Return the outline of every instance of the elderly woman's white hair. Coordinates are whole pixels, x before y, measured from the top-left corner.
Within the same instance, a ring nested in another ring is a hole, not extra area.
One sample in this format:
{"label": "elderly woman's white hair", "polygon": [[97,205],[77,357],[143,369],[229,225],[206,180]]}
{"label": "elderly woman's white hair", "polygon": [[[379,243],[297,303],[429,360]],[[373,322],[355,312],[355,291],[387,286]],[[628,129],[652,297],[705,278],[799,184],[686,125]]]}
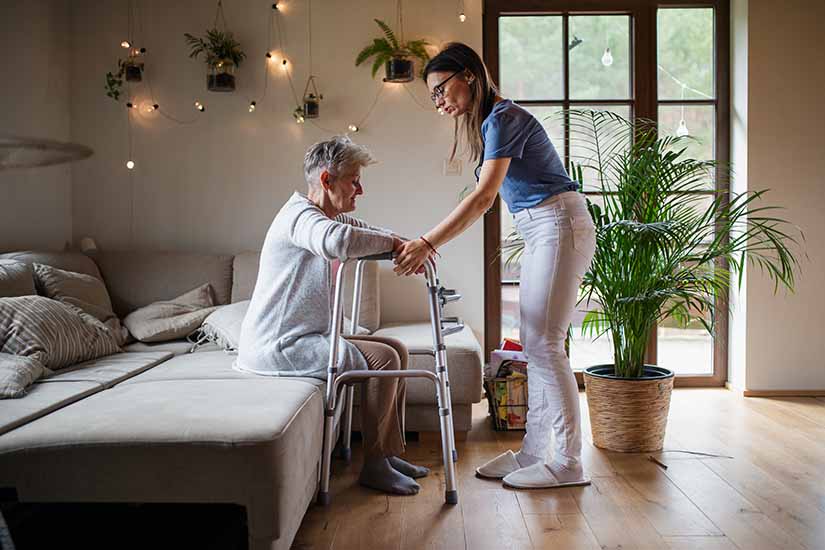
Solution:
{"label": "elderly woman's white hair", "polygon": [[348,136],[335,136],[329,140],[316,143],[307,150],[304,159],[304,170],[306,181],[310,187],[318,185],[318,178],[321,171],[326,170],[335,178],[340,176],[357,167],[364,167],[375,162],[370,152],[366,147],[356,144]]}

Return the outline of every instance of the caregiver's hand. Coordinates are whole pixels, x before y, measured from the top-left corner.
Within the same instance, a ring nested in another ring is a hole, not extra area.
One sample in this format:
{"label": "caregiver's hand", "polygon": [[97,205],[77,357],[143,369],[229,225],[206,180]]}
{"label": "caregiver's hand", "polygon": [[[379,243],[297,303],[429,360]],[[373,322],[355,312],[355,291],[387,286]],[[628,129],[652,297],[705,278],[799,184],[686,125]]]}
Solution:
{"label": "caregiver's hand", "polygon": [[394,261],[397,266],[393,269],[397,275],[403,275],[408,276],[417,273],[423,273],[423,263],[427,260],[431,253],[430,247],[422,239],[417,239],[404,242],[397,256]]}

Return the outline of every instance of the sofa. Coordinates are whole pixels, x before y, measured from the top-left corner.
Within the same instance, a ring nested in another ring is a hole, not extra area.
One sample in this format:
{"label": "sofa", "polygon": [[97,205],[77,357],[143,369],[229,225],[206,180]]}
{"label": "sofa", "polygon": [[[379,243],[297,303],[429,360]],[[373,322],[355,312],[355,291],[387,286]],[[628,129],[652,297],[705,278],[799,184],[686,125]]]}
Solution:
{"label": "sofa", "polygon": [[[0,400],[0,489],[12,490],[18,502],[233,503],[245,507],[249,549],[288,549],[316,492],[322,439],[324,381],[304,378],[271,378],[232,370],[234,356],[212,343],[193,348],[192,342],[183,339],[159,343],[131,343],[120,352],[67,367],[35,382],[24,397]],[[151,303],[172,298],[208,281],[219,305],[248,300],[256,282],[259,254],[252,252],[230,255],[124,251],[98,253],[92,258],[76,252],[16,252],[0,254],[0,259],[42,264],[99,278],[105,283],[115,313],[120,317]],[[471,405],[481,400],[482,349],[469,326],[446,339],[456,438],[471,428]],[[374,334],[399,338],[415,353],[432,345],[429,320],[381,323],[380,267],[371,262],[365,271],[360,325]],[[438,419],[434,389],[424,380],[408,381],[406,431],[438,431]],[[434,369],[432,356],[413,353],[408,367]],[[351,298],[351,271],[344,294]]]}

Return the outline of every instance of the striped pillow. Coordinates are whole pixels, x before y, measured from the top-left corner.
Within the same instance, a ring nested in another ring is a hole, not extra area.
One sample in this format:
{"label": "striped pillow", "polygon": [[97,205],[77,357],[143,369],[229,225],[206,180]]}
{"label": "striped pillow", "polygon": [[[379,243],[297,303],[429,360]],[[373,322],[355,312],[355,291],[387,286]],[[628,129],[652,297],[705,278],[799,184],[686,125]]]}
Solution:
{"label": "striped pillow", "polygon": [[119,352],[120,349],[111,331],[98,320],[74,306],[39,296],[24,296],[20,297],[0,299],[0,352],[31,357],[50,369],[59,369],[76,363]]}

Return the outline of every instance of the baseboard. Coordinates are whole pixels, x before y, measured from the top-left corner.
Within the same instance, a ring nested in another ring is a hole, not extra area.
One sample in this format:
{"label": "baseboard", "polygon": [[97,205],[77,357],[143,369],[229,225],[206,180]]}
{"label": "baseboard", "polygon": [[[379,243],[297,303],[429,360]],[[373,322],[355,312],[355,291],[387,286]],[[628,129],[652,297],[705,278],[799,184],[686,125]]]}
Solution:
{"label": "baseboard", "polygon": [[744,390],[742,394],[746,397],[825,397],[825,390]]}

